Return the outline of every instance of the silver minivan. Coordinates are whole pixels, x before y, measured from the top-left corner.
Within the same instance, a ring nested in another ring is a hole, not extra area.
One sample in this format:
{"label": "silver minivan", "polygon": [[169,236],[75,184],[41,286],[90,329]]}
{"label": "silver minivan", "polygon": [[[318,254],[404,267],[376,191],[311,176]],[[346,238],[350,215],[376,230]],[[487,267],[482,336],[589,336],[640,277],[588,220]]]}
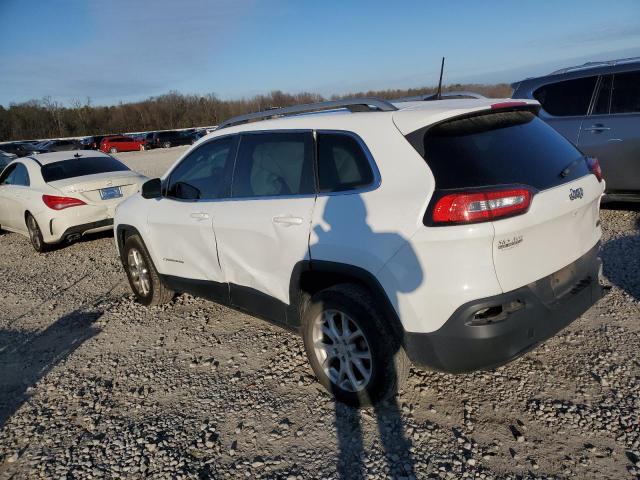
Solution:
{"label": "silver minivan", "polygon": [[608,200],[631,200],[640,201],[640,57],[601,62],[592,62],[579,66],[561,69],[545,76],[527,79],[513,84],[513,98],[537,99],[542,105],[540,116],[587,155],[598,157],[606,183]]}

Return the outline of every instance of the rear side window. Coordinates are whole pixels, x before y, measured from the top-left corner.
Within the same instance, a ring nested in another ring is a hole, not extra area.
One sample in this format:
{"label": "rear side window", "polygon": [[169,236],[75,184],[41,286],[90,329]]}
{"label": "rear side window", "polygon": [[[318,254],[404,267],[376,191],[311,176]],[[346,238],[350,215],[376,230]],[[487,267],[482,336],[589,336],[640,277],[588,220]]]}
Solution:
{"label": "rear side window", "polygon": [[2,176],[0,180],[0,184],[4,185],[23,186],[30,186],[30,181],[27,169],[22,163],[18,163],[11,166]]}
{"label": "rear side window", "polygon": [[[424,133],[417,131],[407,137],[424,156],[435,177],[436,189],[457,189],[500,185],[521,184],[544,190],[578,178],[590,173],[586,161],[579,161],[583,156],[572,144],[544,122],[528,111],[513,111],[478,115],[450,121],[431,128]],[[561,171],[577,160],[565,177],[560,176]],[[415,144],[421,141],[422,145]]]}
{"label": "rear side window", "polygon": [[373,184],[374,175],[367,157],[356,139],[349,135],[341,134],[319,133],[317,138],[318,146],[318,179],[320,192],[337,192],[364,187]]}
{"label": "rear side window", "polygon": [[607,75],[602,78],[598,90],[592,114],[595,115],[608,114],[610,107],[611,95],[612,77],[611,75]]}
{"label": "rear side window", "polygon": [[65,179],[108,172],[127,171],[130,169],[118,160],[111,157],[83,157],[81,158],[75,158],[43,165],[41,170],[44,181],[48,183]]}
{"label": "rear side window", "polygon": [[313,166],[313,143],[311,133],[263,133],[242,135],[233,178],[232,197],[265,197],[291,195],[315,194]]}
{"label": "rear side window", "polygon": [[575,116],[586,115],[597,79],[595,76],[564,81],[543,86],[535,91],[533,95],[535,99],[539,101],[546,112],[555,116]]}
{"label": "rear side window", "polygon": [[612,100],[611,105],[611,113],[633,113],[640,112],[640,71],[617,74],[614,75]]}

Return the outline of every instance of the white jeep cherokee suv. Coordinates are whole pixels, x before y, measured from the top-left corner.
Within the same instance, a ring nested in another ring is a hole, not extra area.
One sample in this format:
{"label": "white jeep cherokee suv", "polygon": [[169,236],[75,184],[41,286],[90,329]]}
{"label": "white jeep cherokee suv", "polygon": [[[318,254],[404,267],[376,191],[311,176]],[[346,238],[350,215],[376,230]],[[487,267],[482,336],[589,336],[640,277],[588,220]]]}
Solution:
{"label": "white jeep cherokee suv", "polygon": [[565,327],[600,298],[599,203],[604,187],[596,160],[584,157],[576,148],[536,116],[539,105],[534,101],[463,99],[392,104],[378,99],[353,99],[287,108],[232,118],[185,153],[162,179],[151,180],[117,209],[114,226],[119,252],[133,291],[145,306],[169,302],[175,292],[188,292],[252,314],[301,333],[312,368],[320,382],[341,401],[365,406],[395,394],[407,375],[409,360],[417,365],[452,373],[495,367],[512,360]]}

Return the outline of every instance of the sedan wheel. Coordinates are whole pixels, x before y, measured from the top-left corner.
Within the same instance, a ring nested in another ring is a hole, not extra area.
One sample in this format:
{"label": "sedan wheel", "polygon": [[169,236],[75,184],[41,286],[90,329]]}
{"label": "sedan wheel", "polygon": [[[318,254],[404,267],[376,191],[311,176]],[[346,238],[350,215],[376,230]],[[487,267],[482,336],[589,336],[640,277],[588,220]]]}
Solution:
{"label": "sedan wheel", "polygon": [[115,147],[111,147],[109,151],[113,154],[118,153],[118,149]]}
{"label": "sedan wheel", "polygon": [[31,214],[27,214],[26,223],[30,241],[35,251],[41,253],[47,250],[47,245],[43,239],[42,234],[36,220]]}

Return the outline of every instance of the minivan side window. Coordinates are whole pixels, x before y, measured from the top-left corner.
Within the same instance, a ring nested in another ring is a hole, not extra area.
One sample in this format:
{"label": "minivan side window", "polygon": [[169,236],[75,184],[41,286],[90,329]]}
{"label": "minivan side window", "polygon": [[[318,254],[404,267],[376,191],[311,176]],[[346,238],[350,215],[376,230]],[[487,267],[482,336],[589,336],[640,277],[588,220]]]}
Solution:
{"label": "minivan side window", "polygon": [[350,135],[329,133],[318,133],[317,139],[318,145],[318,179],[320,192],[336,192],[355,189],[370,185],[374,180],[374,175],[367,157],[357,140]]}
{"label": "minivan side window", "polygon": [[614,75],[612,99],[611,104],[611,114],[622,113],[631,113],[640,112],[640,71],[633,71],[635,72],[619,73]]}
{"label": "minivan side window", "polygon": [[241,139],[233,177],[232,192],[232,197],[238,198],[245,197],[266,197],[290,195],[306,195],[315,193],[315,186],[313,166],[313,139],[310,132],[272,132],[266,133],[244,134]]}
{"label": "minivan side window", "polygon": [[612,75],[607,75],[602,77],[598,90],[592,114],[595,115],[609,114],[611,95]]}
{"label": "minivan side window", "polygon": [[539,101],[546,112],[555,116],[577,116],[586,115],[596,83],[598,77],[594,76],[553,83],[543,86],[536,90],[533,95],[535,99]]}
{"label": "minivan side window", "polygon": [[185,200],[214,199],[228,197],[229,174],[234,157],[236,137],[226,137],[221,139],[208,142],[194,150],[174,169],[170,175],[166,193],[168,197]]}

